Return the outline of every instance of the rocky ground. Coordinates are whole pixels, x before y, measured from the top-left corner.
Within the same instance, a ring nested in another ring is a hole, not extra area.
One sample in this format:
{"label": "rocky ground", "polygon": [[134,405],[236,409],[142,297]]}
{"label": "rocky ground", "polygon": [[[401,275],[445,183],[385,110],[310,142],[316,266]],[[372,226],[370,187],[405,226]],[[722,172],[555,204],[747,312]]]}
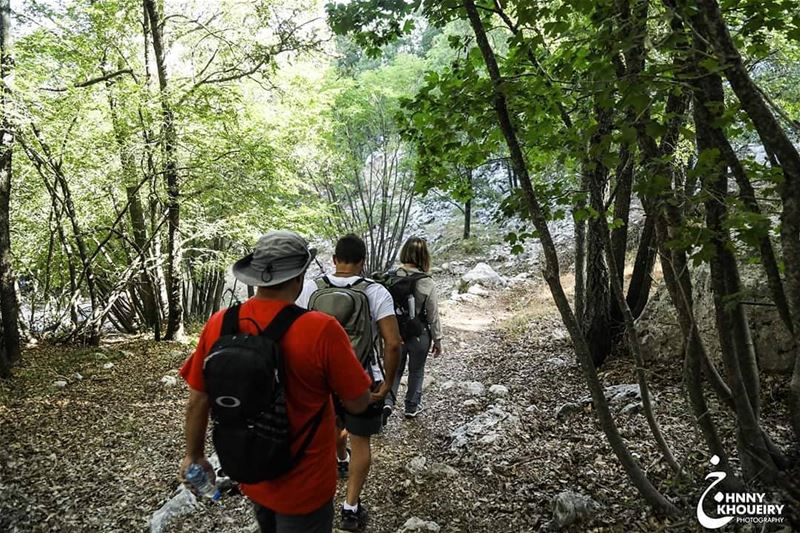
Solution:
{"label": "rocky ground", "polygon": [[[382,435],[375,439],[374,467],[363,497],[373,516],[368,531],[522,532],[539,530],[553,518],[553,498],[568,491],[591,498],[584,520],[566,527],[570,531],[696,530],[693,510],[708,467],[703,445],[695,434],[680,390],[680,364],[663,361],[650,368],[651,386],[656,396],[656,414],[667,439],[686,472],[684,478],[672,475],[659,457],[635,398],[622,396],[614,408],[619,428],[652,481],[685,512],[678,520],[666,521],[653,515],[628,482],[586,402],[587,389],[573,356],[567,335],[543,285],[519,278],[513,288],[476,290],[442,304],[446,354],[430,361],[424,400],[427,410],[413,422],[394,415]],[[151,515],[171,497],[177,485],[175,474],[182,450],[181,428],[185,386],[172,378],[192,347],[122,337],[97,349],[36,348],[28,351],[16,379],[0,386],[0,531],[141,531],[147,529]],[[169,522],[163,531],[241,531],[253,524],[244,498],[227,495],[219,507],[203,502],[192,512]],[[613,357],[600,374],[607,386],[635,383],[630,360]],[[764,405],[764,418],[776,420],[774,437],[780,442],[789,438],[781,401]],[[780,399],[781,382],[766,380],[764,384]],[[457,285],[451,276],[444,295]],[[417,529],[403,527],[415,522]]]}

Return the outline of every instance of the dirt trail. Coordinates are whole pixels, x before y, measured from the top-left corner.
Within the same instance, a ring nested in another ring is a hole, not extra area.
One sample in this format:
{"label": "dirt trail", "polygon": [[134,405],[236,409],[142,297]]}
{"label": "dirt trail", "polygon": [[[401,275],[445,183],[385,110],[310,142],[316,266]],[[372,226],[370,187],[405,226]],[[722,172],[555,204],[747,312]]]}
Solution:
{"label": "dirt trail", "polygon": [[[418,419],[406,422],[398,411],[374,443],[374,464],[363,498],[373,517],[368,531],[393,533],[413,516],[437,522],[443,532],[535,531],[550,518],[550,501],[560,490],[575,490],[590,495],[602,504],[589,526],[612,530],[657,526],[642,503],[635,497],[590,412],[579,412],[566,421],[554,417],[559,405],[586,395],[585,386],[573,359],[568,337],[542,286],[526,285],[493,293],[487,298],[442,305],[446,354],[427,363],[428,384],[423,399],[426,409]],[[11,388],[0,389],[0,531],[141,531],[176,486],[175,470],[182,452],[182,415],[186,392],[183,385],[167,386],[160,379],[175,372],[191,347],[126,339],[98,350],[37,349],[30,352]],[[685,456],[694,447],[675,372],[654,375],[652,386],[658,397],[657,415],[678,456]],[[203,505],[199,511],[175,521],[166,531],[240,531],[253,521],[245,498],[227,496],[224,508]],[[619,417],[620,429],[650,474],[660,478],[664,472],[640,414]],[[630,383],[628,363],[611,361],[601,376],[609,383]],[[438,474],[409,472],[409,465],[422,457]],[[488,419],[488,427],[472,434],[464,426]],[[473,395],[464,388],[463,382],[479,382],[483,390]],[[499,397],[489,391],[493,383],[507,387],[507,394]],[[67,379],[67,387],[52,387],[54,379]]]}

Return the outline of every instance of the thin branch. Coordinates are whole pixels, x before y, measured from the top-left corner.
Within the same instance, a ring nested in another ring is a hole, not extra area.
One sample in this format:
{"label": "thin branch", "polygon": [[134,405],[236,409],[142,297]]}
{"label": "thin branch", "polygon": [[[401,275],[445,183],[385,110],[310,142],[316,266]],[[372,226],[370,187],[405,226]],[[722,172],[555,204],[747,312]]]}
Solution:
{"label": "thin branch", "polygon": [[127,74],[133,76],[133,70],[129,68],[126,68],[84,81],[76,83],[70,87],[50,88],[52,87],[41,87],[40,90],[52,92],[65,92],[72,88],[84,88]]}

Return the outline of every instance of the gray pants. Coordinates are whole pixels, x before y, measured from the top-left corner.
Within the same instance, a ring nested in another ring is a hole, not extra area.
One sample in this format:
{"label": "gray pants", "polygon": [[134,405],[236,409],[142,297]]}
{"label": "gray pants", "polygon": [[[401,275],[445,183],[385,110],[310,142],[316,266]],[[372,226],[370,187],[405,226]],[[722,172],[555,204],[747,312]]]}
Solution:
{"label": "gray pants", "polygon": [[258,524],[262,533],[330,533],[333,528],[334,513],[332,499],[314,512],[304,515],[281,515],[255,502],[252,502]]}
{"label": "gray pants", "polygon": [[392,389],[392,393],[386,397],[386,405],[394,406],[401,378],[408,364],[408,381],[405,402],[405,411],[412,411],[418,407],[421,401],[424,378],[424,370],[431,344],[430,334],[426,330],[421,336],[404,343],[401,349],[399,364],[395,380]]}

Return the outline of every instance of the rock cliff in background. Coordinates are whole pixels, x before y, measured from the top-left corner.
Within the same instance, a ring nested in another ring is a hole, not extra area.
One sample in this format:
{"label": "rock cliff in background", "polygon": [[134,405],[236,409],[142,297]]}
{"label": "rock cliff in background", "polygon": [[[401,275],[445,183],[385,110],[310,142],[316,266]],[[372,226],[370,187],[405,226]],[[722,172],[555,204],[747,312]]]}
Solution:
{"label": "rock cliff in background", "polygon": [[[792,371],[794,358],[791,338],[770,298],[765,274],[759,265],[746,265],[740,267],[744,295],[743,300],[748,303],[746,310],[761,371],[771,373],[788,373]],[[658,287],[638,322],[645,352],[645,357],[681,360],[682,337],[675,312],[663,281]],[[707,349],[712,356],[718,359],[720,350],[716,332],[714,308],[709,269],[705,264],[693,270],[693,285],[696,320]]]}

